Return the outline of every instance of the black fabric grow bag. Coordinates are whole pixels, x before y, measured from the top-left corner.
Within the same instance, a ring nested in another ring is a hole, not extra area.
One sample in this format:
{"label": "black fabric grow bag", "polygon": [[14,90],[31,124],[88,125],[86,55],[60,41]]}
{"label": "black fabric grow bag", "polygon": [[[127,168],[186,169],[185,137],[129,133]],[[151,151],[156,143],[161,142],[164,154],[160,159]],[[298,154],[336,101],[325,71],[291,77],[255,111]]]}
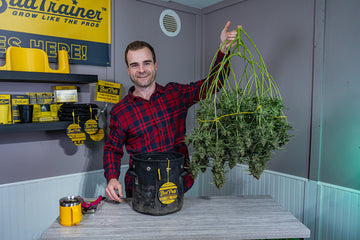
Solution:
{"label": "black fabric grow bag", "polygon": [[132,156],[133,162],[131,172],[135,176],[132,197],[132,206],[134,210],[142,213],[154,215],[163,215],[175,212],[181,209],[183,204],[183,198],[184,194],[183,187],[183,177],[188,173],[184,171],[184,154],[173,152],[151,152],[149,153],[140,153]]}

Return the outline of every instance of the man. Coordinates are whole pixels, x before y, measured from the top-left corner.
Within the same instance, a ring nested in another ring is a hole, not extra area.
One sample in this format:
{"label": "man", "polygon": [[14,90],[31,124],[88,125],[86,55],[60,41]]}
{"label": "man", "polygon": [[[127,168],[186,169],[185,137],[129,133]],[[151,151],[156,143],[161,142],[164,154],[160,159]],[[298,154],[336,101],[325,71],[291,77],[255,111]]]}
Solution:
{"label": "man", "polygon": [[[128,95],[121,101],[114,106],[111,111],[110,130],[109,136],[104,148],[104,156],[103,160],[104,170],[104,175],[108,182],[105,192],[109,199],[120,202],[123,195],[122,186],[118,180],[120,173],[121,161],[124,145],[130,156],[130,167],[132,163],[131,156],[136,153],[158,151],[165,152],[169,151],[178,152],[184,154],[186,160],[190,159],[187,147],[184,143],[187,111],[194,104],[200,100],[199,91],[205,79],[188,84],[180,84],[171,82],[164,87],[155,82],[157,67],[156,57],[153,49],[148,43],[140,41],[136,41],[129,44],[125,51],[125,60],[129,76],[134,85],[129,91]],[[229,32],[230,24],[229,20],[220,34],[220,44],[226,43],[219,52],[215,64],[219,63],[226,53],[227,48],[236,37],[238,31],[234,30]],[[133,177],[127,172],[125,179],[125,189],[127,197],[131,197],[133,182]],[[189,190],[195,181],[190,174],[184,177],[184,191]]]}

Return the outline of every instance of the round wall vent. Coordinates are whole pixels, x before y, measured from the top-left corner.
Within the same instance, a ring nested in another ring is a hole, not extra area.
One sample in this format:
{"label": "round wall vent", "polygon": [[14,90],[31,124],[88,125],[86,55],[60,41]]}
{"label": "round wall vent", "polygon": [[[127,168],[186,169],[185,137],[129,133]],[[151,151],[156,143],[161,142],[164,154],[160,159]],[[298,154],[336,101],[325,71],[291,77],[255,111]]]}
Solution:
{"label": "round wall vent", "polygon": [[168,36],[173,37],[177,35],[180,31],[181,27],[181,23],[180,19],[178,15],[175,11],[171,10],[167,9],[169,10],[165,10],[161,13],[159,21],[162,31]]}

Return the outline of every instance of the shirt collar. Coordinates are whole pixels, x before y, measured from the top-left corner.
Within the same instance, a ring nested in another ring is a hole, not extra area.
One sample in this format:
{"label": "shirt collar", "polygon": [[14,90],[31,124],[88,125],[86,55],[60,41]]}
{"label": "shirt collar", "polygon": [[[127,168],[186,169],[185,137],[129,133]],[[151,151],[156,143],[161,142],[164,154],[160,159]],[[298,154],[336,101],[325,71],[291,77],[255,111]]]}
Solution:
{"label": "shirt collar", "polygon": [[[130,101],[134,102],[134,101],[142,99],[143,98],[138,97],[133,95],[133,93],[135,89],[135,87],[133,86],[129,89],[128,94],[128,95],[130,99]],[[156,82],[156,87],[154,93],[153,92],[152,96],[156,94],[161,94],[165,92],[165,87],[164,87],[161,85],[157,83]]]}

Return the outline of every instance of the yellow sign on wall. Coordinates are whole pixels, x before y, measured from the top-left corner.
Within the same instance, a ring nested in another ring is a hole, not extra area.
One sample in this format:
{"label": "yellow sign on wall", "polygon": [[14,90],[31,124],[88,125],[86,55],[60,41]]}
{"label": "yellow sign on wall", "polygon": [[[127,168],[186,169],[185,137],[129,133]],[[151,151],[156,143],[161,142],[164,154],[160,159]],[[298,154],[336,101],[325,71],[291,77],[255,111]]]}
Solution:
{"label": "yellow sign on wall", "polygon": [[115,83],[106,81],[98,80],[97,85],[96,83],[95,97],[95,101],[108,102],[116,104],[117,103],[121,100],[122,89],[122,85],[118,83]]}
{"label": "yellow sign on wall", "polygon": [[49,57],[56,56],[57,50],[64,49],[68,51],[70,62],[94,65],[110,65],[111,23],[111,0],[21,0],[0,0],[0,53],[4,55],[6,48],[10,46],[14,46],[32,48],[39,48],[45,51]]}

